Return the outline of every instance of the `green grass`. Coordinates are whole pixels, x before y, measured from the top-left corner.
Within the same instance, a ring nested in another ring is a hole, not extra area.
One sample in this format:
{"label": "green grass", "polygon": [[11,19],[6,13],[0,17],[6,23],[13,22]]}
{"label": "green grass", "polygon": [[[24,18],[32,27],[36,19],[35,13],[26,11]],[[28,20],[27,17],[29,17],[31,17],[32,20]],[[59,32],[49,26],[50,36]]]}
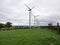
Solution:
{"label": "green grass", "polygon": [[7,31],[0,31],[0,45],[60,45],[60,36],[57,32],[49,30],[50,29],[40,29],[36,28],[34,29],[20,29]]}

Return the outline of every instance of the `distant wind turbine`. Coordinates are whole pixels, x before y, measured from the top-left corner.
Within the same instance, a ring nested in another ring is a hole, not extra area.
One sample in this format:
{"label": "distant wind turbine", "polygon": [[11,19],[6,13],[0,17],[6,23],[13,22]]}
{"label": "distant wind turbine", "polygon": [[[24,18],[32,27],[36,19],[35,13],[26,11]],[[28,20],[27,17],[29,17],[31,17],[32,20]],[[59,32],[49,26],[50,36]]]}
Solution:
{"label": "distant wind turbine", "polygon": [[29,13],[29,26],[31,29],[31,12],[34,7],[30,8],[29,6],[25,4],[25,5],[29,10],[28,9]]}
{"label": "distant wind turbine", "polygon": [[37,17],[40,15],[36,15],[36,17],[32,12],[32,14],[34,17],[34,25],[36,28],[36,20],[37,22],[37,26],[38,24],[39,23]]}

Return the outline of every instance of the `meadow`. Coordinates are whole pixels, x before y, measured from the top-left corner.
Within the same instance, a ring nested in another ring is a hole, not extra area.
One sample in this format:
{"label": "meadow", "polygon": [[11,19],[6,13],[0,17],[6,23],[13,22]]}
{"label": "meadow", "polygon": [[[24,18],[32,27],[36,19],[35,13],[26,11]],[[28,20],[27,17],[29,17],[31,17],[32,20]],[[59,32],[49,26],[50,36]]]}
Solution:
{"label": "meadow", "polygon": [[32,29],[21,29],[11,30],[7,31],[9,30],[4,31],[0,31],[0,45],[60,45],[60,35],[55,31],[50,30],[48,29],[34,28]]}

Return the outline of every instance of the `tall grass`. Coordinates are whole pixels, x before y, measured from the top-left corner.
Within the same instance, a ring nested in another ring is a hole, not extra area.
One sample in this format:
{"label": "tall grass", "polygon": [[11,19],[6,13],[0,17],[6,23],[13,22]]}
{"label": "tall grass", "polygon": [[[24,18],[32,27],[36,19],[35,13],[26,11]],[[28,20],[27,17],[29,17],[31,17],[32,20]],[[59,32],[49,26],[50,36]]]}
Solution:
{"label": "tall grass", "polygon": [[60,45],[60,36],[57,32],[49,30],[50,29],[42,29],[38,28],[35,28],[31,29],[19,29],[7,31],[0,31],[0,45]]}

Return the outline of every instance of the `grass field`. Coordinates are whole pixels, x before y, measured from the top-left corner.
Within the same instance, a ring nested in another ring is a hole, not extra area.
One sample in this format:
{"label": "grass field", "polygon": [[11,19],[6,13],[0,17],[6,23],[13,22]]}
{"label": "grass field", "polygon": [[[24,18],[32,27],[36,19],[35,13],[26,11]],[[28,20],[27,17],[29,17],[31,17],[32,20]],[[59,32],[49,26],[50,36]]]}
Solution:
{"label": "grass field", "polygon": [[36,29],[20,29],[7,31],[0,31],[0,45],[60,45],[60,36],[57,32],[49,30],[50,29],[40,29],[34,28]]}

